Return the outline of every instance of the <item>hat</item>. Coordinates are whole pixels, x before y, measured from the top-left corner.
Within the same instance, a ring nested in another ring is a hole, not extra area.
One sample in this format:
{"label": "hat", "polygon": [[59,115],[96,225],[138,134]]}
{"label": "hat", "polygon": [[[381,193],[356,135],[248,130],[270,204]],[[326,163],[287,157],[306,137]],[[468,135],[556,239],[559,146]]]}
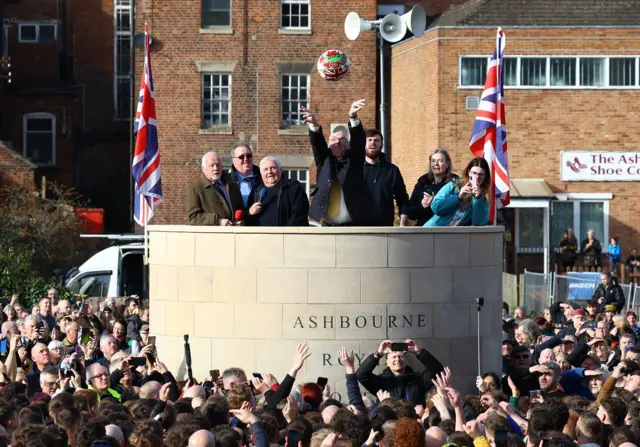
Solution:
{"label": "hat", "polygon": [[530,353],[530,351],[528,347],[521,345],[515,347],[512,353],[512,355],[521,352],[525,352]]}
{"label": "hat", "polygon": [[141,332],[145,331],[148,332],[150,328],[148,324],[143,324],[140,329],[140,333]]}
{"label": "hat", "polygon": [[516,343],[512,335],[507,333],[503,333],[502,336],[502,344],[508,343],[512,345],[514,348],[516,345]]}
{"label": "hat", "polygon": [[574,316],[585,316],[585,313],[583,309],[579,309],[574,311]]}
{"label": "hat", "polygon": [[575,336],[571,335],[567,335],[561,340],[563,344],[564,343],[577,343],[577,340]]}
{"label": "hat", "polygon": [[614,312],[616,311],[616,305],[614,304],[609,304],[605,306],[605,312],[609,311]]}

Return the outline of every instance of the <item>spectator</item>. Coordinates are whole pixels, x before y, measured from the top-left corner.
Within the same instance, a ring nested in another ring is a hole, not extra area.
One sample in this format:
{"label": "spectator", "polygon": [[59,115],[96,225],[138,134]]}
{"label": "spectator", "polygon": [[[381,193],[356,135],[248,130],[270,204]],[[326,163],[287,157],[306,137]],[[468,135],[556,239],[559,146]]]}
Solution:
{"label": "spectator", "polygon": [[430,205],[434,215],[424,226],[480,226],[487,225],[489,217],[489,207],[487,199],[488,190],[490,185],[490,172],[487,162],[482,158],[475,158],[468,163],[464,173],[464,181],[448,182],[437,194]]}
{"label": "spectator", "polygon": [[351,225],[362,226],[371,225],[370,213],[373,206],[368,189],[364,180],[364,171],[366,136],[361,122],[357,115],[365,106],[365,100],[360,100],[353,103],[349,112],[349,127],[350,141],[346,131],[338,130],[330,135],[328,146],[313,110],[301,107],[308,125],[312,149],[317,170],[316,189],[311,195],[313,197],[309,215],[314,220],[326,226],[346,226]]}
{"label": "spectator", "polygon": [[[425,349],[421,349],[411,340],[404,341],[408,346],[408,353],[413,355],[426,367],[422,373],[417,373],[407,365],[406,357],[407,353],[391,350],[392,342],[386,339],[380,345],[377,351],[363,360],[356,373],[358,381],[370,392],[374,394],[381,390],[389,392],[392,398],[399,399],[404,398],[416,405],[426,405],[424,396],[432,387],[432,381],[436,375],[443,371],[443,366],[434,356]],[[386,356],[387,368],[379,375],[374,374],[373,371],[382,356]]]}
{"label": "spectator", "polygon": [[31,350],[31,357],[33,360],[30,370],[26,377],[28,386],[29,397],[30,397],[37,393],[42,391],[40,384],[40,374],[46,367],[50,365],[50,356],[47,345],[38,342]]}
{"label": "spectator", "polygon": [[233,210],[243,210],[246,216],[248,216],[250,208],[257,199],[256,194],[262,187],[262,179],[260,171],[253,163],[253,156],[252,149],[249,143],[243,142],[237,142],[231,151],[232,159],[231,175],[228,175],[229,195]]}
{"label": "spectator", "polygon": [[598,267],[601,263],[601,258],[600,260],[602,250],[600,242],[594,237],[594,232],[591,228],[587,234],[587,238],[582,241],[581,248],[580,250],[583,256],[583,265],[586,267]]}
{"label": "spectator", "polygon": [[55,316],[52,315],[52,299],[48,298],[42,298],[39,303],[40,315],[43,320],[47,323],[48,329],[49,331],[53,330],[56,326],[56,321]]}
{"label": "spectator", "polygon": [[110,396],[118,400],[120,399],[120,394],[109,387],[109,373],[106,367],[97,363],[89,366],[86,373],[86,379],[89,389],[97,392],[99,402],[104,396]]}
{"label": "spectator", "polygon": [[233,224],[233,210],[230,200],[228,186],[224,184],[222,180],[223,172],[222,159],[216,152],[209,152],[203,156],[201,166],[202,171],[199,180],[188,185],[186,199],[187,217],[189,225],[208,225],[229,226]]}
{"label": "spectator", "polygon": [[386,160],[386,154],[382,153],[383,143],[383,135],[379,130],[371,129],[366,132],[364,175],[365,181],[370,191],[373,203],[371,220],[373,226],[393,226],[395,215],[394,198],[398,206],[400,217],[400,225],[405,227],[408,223],[408,213],[409,199],[403,177],[397,166]]}
{"label": "spectator", "polygon": [[260,161],[260,170],[263,185],[260,189],[255,191],[255,200],[249,209],[250,217],[246,220],[251,224],[256,224],[260,226],[308,226],[309,203],[304,186],[297,180],[282,177],[282,165],[277,157],[267,156]]}
{"label": "spectator", "polygon": [[636,248],[632,249],[625,265],[626,265],[627,270],[634,271],[632,270],[636,269],[640,268],[640,257],[637,252]]}
{"label": "spectator", "polygon": [[621,261],[621,248],[618,242],[618,237],[612,237],[607,251],[609,255],[610,269],[612,272],[616,272],[616,264]]}
{"label": "spectator", "polygon": [[560,251],[562,259],[562,263],[565,269],[574,267],[576,258],[577,257],[578,243],[572,228],[568,228],[558,243],[558,247],[560,247]]}
{"label": "spectator", "polygon": [[439,148],[433,151],[429,158],[429,167],[428,172],[419,178],[412,193],[408,210],[408,215],[409,219],[417,220],[417,226],[423,226],[434,215],[431,206],[433,199],[440,189],[450,181],[459,179],[456,175],[451,173],[452,167],[451,159],[448,153],[445,149]]}
{"label": "spectator", "polygon": [[598,313],[602,313],[607,305],[611,304],[615,305],[615,312],[621,312],[626,302],[623,290],[617,282],[615,282],[610,272],[603,272],[601,275],[601,284],[596,289],[592,299],[597,301],[599,305]]}
{"label": "spectator", "polygon": [[75,351],[75,349],[78,343],[78,339],[80,327],[78,323],[74,321],[72,321],[64,326],[65,337],[62,343],[66,354],[69,354]]}

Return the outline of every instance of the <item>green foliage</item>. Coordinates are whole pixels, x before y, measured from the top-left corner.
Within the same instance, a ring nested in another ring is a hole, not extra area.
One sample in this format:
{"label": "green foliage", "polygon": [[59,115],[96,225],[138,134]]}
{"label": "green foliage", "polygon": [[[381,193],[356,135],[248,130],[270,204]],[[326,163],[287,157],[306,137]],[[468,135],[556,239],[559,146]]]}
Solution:
{"label": "green foliage", "polygon": [[[6,297],[18,292],[22,304],[29,306],[45,296],[49,288],[55,286],[54,269],[71,267],[81,259],[85,258],[87,253],[79,237],[81,226],[81,221],[73,210],[78,204],[77,197],[70,191],[50,185],[51,199],[43,199],[34,191],[11,185],[0,190],[0,291]],[[57,287],[62,298],[72,294],[67,289]]]}

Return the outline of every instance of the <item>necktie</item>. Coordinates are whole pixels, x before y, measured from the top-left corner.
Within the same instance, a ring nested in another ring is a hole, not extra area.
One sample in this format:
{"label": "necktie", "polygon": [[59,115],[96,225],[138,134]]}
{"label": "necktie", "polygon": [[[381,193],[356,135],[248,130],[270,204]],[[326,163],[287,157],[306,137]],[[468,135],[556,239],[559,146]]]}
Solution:
{"label": "necktie", "polygon": [[339,182],[335,181],[331,186],[329,203],[327,213],[327,217],[334,218],[338,216],[340,211],[341,192],[341,186]]}
{"label": "necktie", "polygon": [[221,194],[225,201],[225,202],[230,210],[231,208],[230,204],[227,198],[226,192],[223,185],[219,182],[215,182],[214,186],[219,193],[220,194]]}

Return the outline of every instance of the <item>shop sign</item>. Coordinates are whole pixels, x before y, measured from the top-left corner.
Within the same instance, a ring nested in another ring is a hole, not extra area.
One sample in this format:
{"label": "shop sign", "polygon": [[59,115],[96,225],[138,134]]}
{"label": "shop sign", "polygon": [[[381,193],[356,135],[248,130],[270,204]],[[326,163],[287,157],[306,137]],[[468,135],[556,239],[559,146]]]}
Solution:
{"label": "shop sign", "polygon": [[561,152],[561,177],[562,181],[640,181],[640,152],[595,152],[569,151],[567,152]]}

